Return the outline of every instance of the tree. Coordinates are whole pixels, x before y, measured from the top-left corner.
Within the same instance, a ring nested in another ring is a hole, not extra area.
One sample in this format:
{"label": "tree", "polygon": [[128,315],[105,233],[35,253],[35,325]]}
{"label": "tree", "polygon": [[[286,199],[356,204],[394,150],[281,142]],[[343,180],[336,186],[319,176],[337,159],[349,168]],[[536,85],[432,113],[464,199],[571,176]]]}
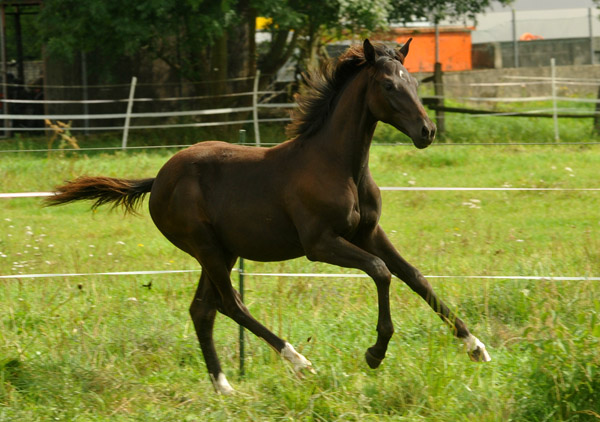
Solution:
{"label": "tree", "polygon": [[[294,53],[302,63],[314,62],[322,42],[351,34],[360,36],[384,27],[391,21],[407,21],[424,17],[438,21],[444,17],[471,18],[489,6],[489,0],[290,0],[46,0],[39,16],[39,25],[48,54],[73,60],[81,52],[100,57],[97,63],[107,67],[125,57],[144,55],[148,58],[161,60],[188,81],[223,80],[227,78],[253,76],[257,67],[265,74],[275,74]],[[255,42],[255,20],[257,16],[271,17],[272,23],[267,29],[272,39],[258,51]],[[213,85],[216,92],[224,92],[228,87],[218,83]],[[498,0],[506,4],[512,0]]]}
{"label": "tree", "polygon": [[[420,1],[408,0],[396,0],[391,2],[392,7],[389,17],[391,21],[402,22],[407,22],[422,19],[426,19],[432,22],[437,23],[444,19],[459,20],[467,20],[476,21],[476,15],[485,12],[492,2],[491,0],[424,0]],[[513,2],[513,0],[495,0],[496,2],[507,5]]]}
{"label": "tree", "polygon": [[206,54],[223,34],[232,18],[232,1],[223,0],[47,0],[39,15],[39,27],[49,55],[73,61],[80,52],[91,54],[102,57],[102,61],[107,67],[125,57],[131,57],[141,53],[160,59],[179,72],[185,79],[198,80],[210,72],[212,61],[206,61]]}

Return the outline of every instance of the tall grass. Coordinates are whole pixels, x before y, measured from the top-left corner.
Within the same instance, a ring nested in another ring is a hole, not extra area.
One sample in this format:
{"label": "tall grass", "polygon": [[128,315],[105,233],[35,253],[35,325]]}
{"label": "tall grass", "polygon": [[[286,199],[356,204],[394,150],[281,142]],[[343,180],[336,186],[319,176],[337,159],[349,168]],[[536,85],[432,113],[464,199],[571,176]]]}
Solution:
{"label": "tall grass", "polygon": [[[227,398],[213,394],[187,311],[199,273],[131,276],[98,276],[0,280],[0,420],[129,421],[312,420],[467,421],[592,421],[600,419],[600,288],[597,281],[539,281],[514,279],[509,276],[600,276],[600,192],[384,192],[382,225],[403,255],[426,274],[455,276],[448,279],[430,279],[436,290],[488,347],[494,361],[484,365],[471,363],[459,344],[422,300],[399,281],[392,283],[391,302],[396,333],[382,367],[372,372],[363,361],[364,350],[374,342],[377,312],[375,288],[371,280],[351,278],[247,277],[246,302],[254,316],[295,345],[316,367],[319,374],[300,380],[263,341],[247,334],[246,376],[238,378],[237,325],[223,317],[217,318],[216,343],[225,371],[239,393]],[[169,244],[154,228],[145,210],[140,217],[126,217],[103,208],[92,214],[86,204],[43,209],[35,198],[0,202],[0,274],[60,273],[199,268],[196,262]],[[372,148],[371,168],[380,186],[531,186],[572,188],[597,187],[600,152],[594,147],[435,147],[422,151],[402,147],[380,146]],[[64,180],[86,173],[123,177],[152,177],[169,155],[168,151],[134,153],[101,153],[58,156],[15,155],[0,166],[0,191],[45,191]],[[247,272],[353,272],[300,259],[282,263],[246,263]],[[464,275],[501,275],[503,280],[465,279]]]}

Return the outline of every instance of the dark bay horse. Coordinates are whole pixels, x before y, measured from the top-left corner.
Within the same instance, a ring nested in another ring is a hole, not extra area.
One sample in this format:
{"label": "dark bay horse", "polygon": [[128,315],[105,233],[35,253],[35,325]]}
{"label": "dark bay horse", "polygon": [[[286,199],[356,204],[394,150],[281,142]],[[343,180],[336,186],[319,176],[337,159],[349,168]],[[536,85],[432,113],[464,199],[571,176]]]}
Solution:
{"label": "dark bay horse", "polygon": [[82,177],[57,188],[57,193],[47,200],[52,205],[84,199],[95,200],[94,207],[111,202],[133,212],[146,193],[150,192],[149,209],[155,225],[174,245],[196,258],[202,268],[199,284],[190,308],[191,315],[210,377],[217,392],[230,393],[232,389],[223,373],[213,342],[213,326],[217,310],[264,340],[294,366],[295,371],[313,371],[311,363],[291,346],[252,317],[229,280],[233,265],[239,256],[258,261],[276,261],[305,256],[309,259],[362,270],[375,281],[379,309],[376,343],[366,351],[366,362],[372,368],[378,367],[384,358],[393,330],[389,301],[389,289],[393,273],[423,298],[465,344],[469,356],[476,361],[490,361],[485,347],[435,294],[427,280],[399,255],[378,223],[381,211],[381,196],[368,167],[371,140],[378,120],[389,123],[410,137],[417,148],[426,148],[434,139],[436,129],[418,99],[415,80],[402,64],[408,53],[410,40],[399,51],[365,40],[363,46],[352,47],[333,64],[307,78],[308,90],[298,98],[299,109],[294,113],[290,140],[271,148],[248,147],[219,142],[202,142],[177,153],[164,165],[155,178],[132,180],[101,177]]}

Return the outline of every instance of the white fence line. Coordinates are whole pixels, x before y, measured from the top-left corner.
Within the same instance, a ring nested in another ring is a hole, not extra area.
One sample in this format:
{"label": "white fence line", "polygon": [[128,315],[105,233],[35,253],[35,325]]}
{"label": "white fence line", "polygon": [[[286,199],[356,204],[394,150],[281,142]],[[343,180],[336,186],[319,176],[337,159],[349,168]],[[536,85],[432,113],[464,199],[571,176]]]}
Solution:
{"label": "white fence line", "polygon": [[[450,86],[515,86],[547,84],[553,79],[549,76],[503,75],[502,79],[515,80],[515,82],[476,82],[456,83],[446,84]],[[130,86],[131,83],[90,85],[39,85],[17,84],[8,84],[0,83],[0,88],[4,86],[24,89],[37,88],[70,89],[79,89],[86,88],[90,89],[97,88],[125,88]],[[557,77],[555,81],[566,84],[569,83],[583,85],[600,85],[600,80],[591,78],[579,78]],[[188,83],[183,85],[204,85],[228,83],[244,80],[254,80],[254,75],[249,77],[199,82],[195,83]],[[180,83],[141,83],[137,86],[144,87],[180,87]],[[0,102],[21,101],[11,99],[7,100],[0,98]],[[223,96],[232,95],[236,94],[223,94]],[[253,94],[248,91],[247,95]]]}
{"label": "white fence line", "polygon": [[[29,104],[83,104],[124,103],[128,105],[128,111],[120,113],[91,114],[87,113],[75,114],[12,114],[0,115],[0,120],[11,121],[58,120],[64,121],[75,120],[91,121],[124,119],[124,125],[99,126],[73,127],[70,131],[114,131],[144,129],[158,129],[192,127],[205,127],[253,123],[255,128],[255,140],[260,141],[259,124],[262,122],[289,121],[289,118],[269,119],[259,119],[258,109],[281,109],[297,107],[292,103],[259,103],[258,97],[262,95],[283,93],[280,91],[258,90],[258,75],[254,79],[255,83],[252,92],[233,93],[216,96],[177,97],[159,98],[134,98],[87,100],[33,100],[1,99],[0,103]],[[143,112],[135,113],[131,112],[131,103],[161,101],[184,101],[196,99],[207,99],[232,96],[252,96],[253,105],[249,107],[237,107],[213,109],[155,112]],[[159,124],[127,125],[126,120],[131,119],[146,119],[209,116],[246,112],[252,112],[252,119],[218,122],[163,123]],[[552,101],[598,104],[600,100],[587,98],[575,98],[552,95],[547,96],[523,97],[456,97],[454,100],[474,102],[502,102],[506,103],[527,102]],[[508,86],[534,84],[551,84],[580,83],[590,85],[593,81],[600,86],[600,80],[582,79],[514,76],[510,79],[521,79],[521,81],[509,82],[479,83],[461,84],[467,86]],[[46,131],[46,128],[0,127],[0,131],[10,132],[23,131]],[[501,112],[492,114],[486,113],[483,117],[497,116],[510,116],[514,112]],[[524,112],[534,116],[538,113],[548,112],[548,110],[532,110]],[[558,108],[557,112],[570,110],[565,108]],[[483,115],[473,114],[470,117],[481,117]]]}
{"label": "white fence line", "polygon": [[[526,187],[517,188],[515,187],[416,187],[412,186],[410,187],[378,187],[382,191],[510,191],[533,192],[591,192],[600,191],[600,188],[548,188]],[[0,193],[0,199],[47,197],[54,195],[56,192],[20,192],[16,193]]]}
{"label": "white fence line", "polygon": [[0,198],[10,199],[15,198],[23,198],[42,197],[46,197],[54,195],[54,193],[52,192],[20,192],[18,193],[0,193]]}
{"label": "white fence line", "polygon": [[[129,99],[105,99],[83,100],[38,100],[16,99],[0,99],[0,103],[17,104],[99,104],[122,103],[127,103]],[[250,96],[254,95],[254,92],[241,92],[239,93],[213,95],[190,96],[176,97],[168,97],[150,98],[146,97],[134,98],[132,102],[158,102],[175,101],[173,102],[221,98],[230,98],[235,97]],[[257,95],[278,94],[282,94],[287,93],[284,91],[258,91]]]}
{"label": "white fence line", "polygon": [[[0,279],[22,279],[55,278],[87,277],[96,276],[121,276],[144,275],[169,274],[196,273],[201,272],[201,268],[191,270],[167,270],[145,271],[102,272],[92,273],[53,273],[0,275]],[[425,278],[434,279],[457,279],[504,280],[523,280],[546,281],[600,281],[600,277],[586,276],[516,276],[506,275],[494,276],[484,275],[480,276],[476,275],[425,275]],[[339,273],[278,273],[248,272],[242,271],[238,268],[234,268],[233,270],[245,276],[268,277],[294,277],[317,278],[369,278],[368,274],[361,274],[351,273],[347,274]]]}

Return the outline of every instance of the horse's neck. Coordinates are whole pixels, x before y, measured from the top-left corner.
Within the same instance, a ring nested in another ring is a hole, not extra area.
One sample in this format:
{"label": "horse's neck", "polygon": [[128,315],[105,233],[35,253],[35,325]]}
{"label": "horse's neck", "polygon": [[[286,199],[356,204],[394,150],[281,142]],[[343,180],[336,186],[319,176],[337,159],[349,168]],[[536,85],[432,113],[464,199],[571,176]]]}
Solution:
{"label": "horse's neck", "polygon": [[377,122],[368,110],[366,98],[368,75],[364,69],[348,83],[340,94],[335,106],[328,121],[315,136],[319,141],[321,151],[325,154],[330,154],[332,158],[331,162],[342,167],[352,174],[352,178],[357,182],[361,179],[368,166],[369,150]]}

